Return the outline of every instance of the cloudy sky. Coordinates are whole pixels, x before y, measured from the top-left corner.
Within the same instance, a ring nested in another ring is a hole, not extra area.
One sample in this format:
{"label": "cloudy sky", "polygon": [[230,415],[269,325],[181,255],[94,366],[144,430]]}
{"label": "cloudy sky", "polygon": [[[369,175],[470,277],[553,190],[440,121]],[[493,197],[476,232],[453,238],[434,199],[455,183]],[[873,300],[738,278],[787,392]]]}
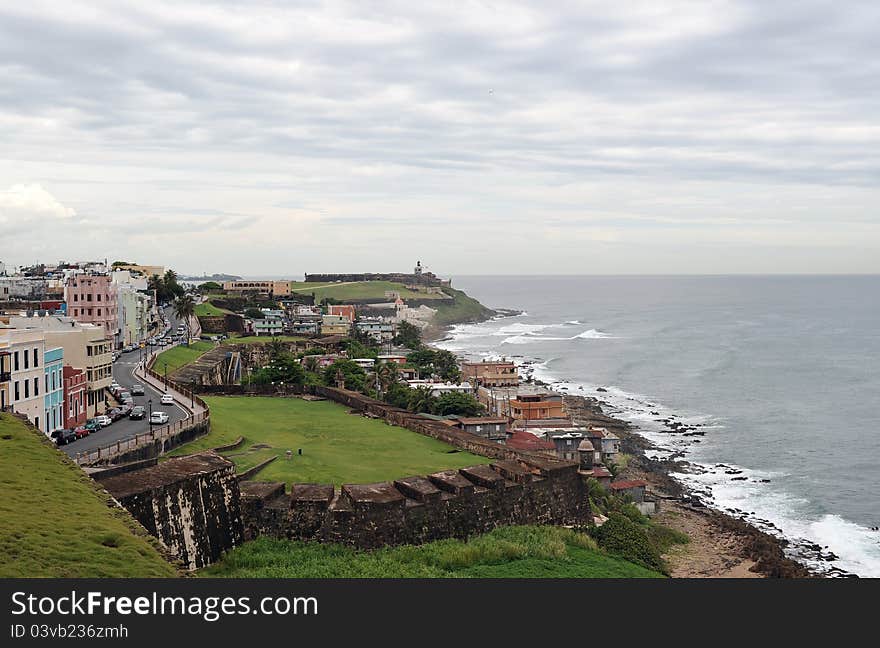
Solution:
{"label": "cloudy sky", "polygon": [[417,258],[442,274],[822,272],[880,272],[880,2],[673,1],[623,2],[217,2],[0,2],[0,260],[13,264],[56,259],[109,258],[172,266],[180,271],[295,276],[304,272],[408,269]]}

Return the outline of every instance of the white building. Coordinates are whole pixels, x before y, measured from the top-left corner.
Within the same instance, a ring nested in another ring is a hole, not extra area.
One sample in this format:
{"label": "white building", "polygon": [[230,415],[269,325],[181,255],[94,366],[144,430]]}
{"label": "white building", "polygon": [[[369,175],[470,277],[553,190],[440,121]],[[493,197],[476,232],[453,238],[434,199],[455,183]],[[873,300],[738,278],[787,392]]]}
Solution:
{"label": "white building", "polygon": [[473,390],[472,385],[466,381],[459,384],[444,382],[436,382],[425,379],[418,379],[416,380],[408,380],[407,383],[412,389],[424,388],[429,389],[432,396],[439,396],[446,393],[463,393],[472,394]]}
{"label": "white building", "polygon": [[11,355],[10,402],[13,411],[24,415],[40,430],[46,431],[46,422],[44,416],[44,373],[45,337],[43,331],[32,329],[18,329],[5,327],[0,329],[0,337],[4,338],[4,346]]}

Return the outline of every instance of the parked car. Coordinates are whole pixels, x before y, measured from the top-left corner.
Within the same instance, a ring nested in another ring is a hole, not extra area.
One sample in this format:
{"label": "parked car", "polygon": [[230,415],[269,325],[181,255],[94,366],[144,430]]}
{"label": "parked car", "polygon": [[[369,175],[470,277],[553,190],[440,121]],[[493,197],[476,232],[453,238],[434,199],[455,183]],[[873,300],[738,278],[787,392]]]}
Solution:
{"label": "parked car", "polygon": [[77,439],[86,437],[90,434],[90,430],[84,426],[78,426],[73,430],[74,434]]}
{"label": "parked car", "polygon": [[72,429],[62,429],[61,430],[57,430],[51,433],[51,437],[57,445],[65,445],[76,440],[77,438]]}
{"label": "parked car", "polygon": [[146,414],[146,409],[142,406],[134,406],[131,410],[129,414],[129,418],[135,420],[141,420],[145,418]]}
{"label": "parked car", "polygon": [[110,385],[109,388],[111,392],[115,392],[121,388],[120,384],[114,380]]}
{"label": "parked car", "polygon": [[174,400],[173,396],[169,393],[166,393],[162,395],[161,400],[161,404],[164,405],[172,405],[174,404]]}
{"label": "parked car", "polygon": [[113,420],[109,416],[105,415],[98,415],[94,420],[102,427],[106,427],[112,424]]}
{"label": "parked car", "polygon": [[91,434],[101,429],[101,425],[96,418],[88,419],[84,426],[88,429]]}
{"label": "parked car", "polygon": [[156,411],[151,414],[150,420],[150,425],[162,424],[166,424],[170,421],[168,414],[164,412],[160,411]]}
{"label": "parked car", "polygon": [[122,390],[115,396],[119,401],[123,403],[131,403],[133,400],[131,393],[128,391]]}
{"label": "parked car", "polygon": [[107,414],[114,422],[124,417],[123,413],[122,408],[115,408],[110,410]]}
{"label": "parked car", "polygon": [[145,393],[144,386],[140,384],[133,384],[129,393],[133,396],[144,395]]}

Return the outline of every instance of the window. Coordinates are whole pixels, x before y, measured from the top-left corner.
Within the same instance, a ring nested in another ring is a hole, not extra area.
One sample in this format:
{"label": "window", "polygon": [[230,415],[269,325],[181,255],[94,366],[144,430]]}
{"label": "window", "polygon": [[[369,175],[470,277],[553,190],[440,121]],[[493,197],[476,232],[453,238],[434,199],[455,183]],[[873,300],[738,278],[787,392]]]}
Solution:
{"label": "window", "polygon": [[39,367],[38,350],[39,349],[35,348],[33,350],[33,363],[35,368]]}
{"label": "window", "polygon": [[87,301],[91,302],[92,300],[92,295],[90,292],[87,296]]}
{"label": "window", "polygon": [[102,301],[102,296],[99,292],[97,295],[97,301]]}
{"label": "window", "polygon": [[24,364],[24,368],[25,370],[29,369],[29,355],[27,351],[23,351]]}
{"label": "window", "polygon": [[19,370],[19,353],[17,350],[14,354],[14,370],[17,371]]}
{"label": "window", "polygon": [[14,401],[16,401],[20,400],[20,383],[19,381],[15,381],[14,386]]}
{"label": "window", "polygon": [[74,293],[73,298],[74,298],[73,300],[74,302],[78,302],[78,294]]}
{"label": "window", "polygon": [[30,388],[29,386],[30,384],[28,380],[24,380],[24,398],[26,399],[30,397]]}
{"label": "window", "polygon": [[38,377],[33,379],[34,387],[34,396],[39,396],[39,381]]}
{"label": "window", "polygon": [[98,308],[100,309],[97,309],[97,316],[99,316],[99,318],[102,314],[102,309]]}

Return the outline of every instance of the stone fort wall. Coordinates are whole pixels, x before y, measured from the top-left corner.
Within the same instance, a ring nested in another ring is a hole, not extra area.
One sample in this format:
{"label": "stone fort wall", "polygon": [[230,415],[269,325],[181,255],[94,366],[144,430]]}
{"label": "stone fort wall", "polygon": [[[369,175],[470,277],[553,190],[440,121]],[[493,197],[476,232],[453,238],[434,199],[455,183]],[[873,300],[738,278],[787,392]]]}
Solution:
{"label": "stone fort wall", "polygon": [[561,525],[585,525],[592,520],[585,482],[574,464],[548,459],[543,465],[506,461],[374,484],[344,485],[338,489],[328,484],[293,484],[290,495],[284,494],[284,483],[245,482],[241,483],[242,509],[246,539],[266,535],[278,538],[340,543],[364,549],[373,549],[388,545],[419,544],[445,538],[466,538],[506,525],[538,524]]}

